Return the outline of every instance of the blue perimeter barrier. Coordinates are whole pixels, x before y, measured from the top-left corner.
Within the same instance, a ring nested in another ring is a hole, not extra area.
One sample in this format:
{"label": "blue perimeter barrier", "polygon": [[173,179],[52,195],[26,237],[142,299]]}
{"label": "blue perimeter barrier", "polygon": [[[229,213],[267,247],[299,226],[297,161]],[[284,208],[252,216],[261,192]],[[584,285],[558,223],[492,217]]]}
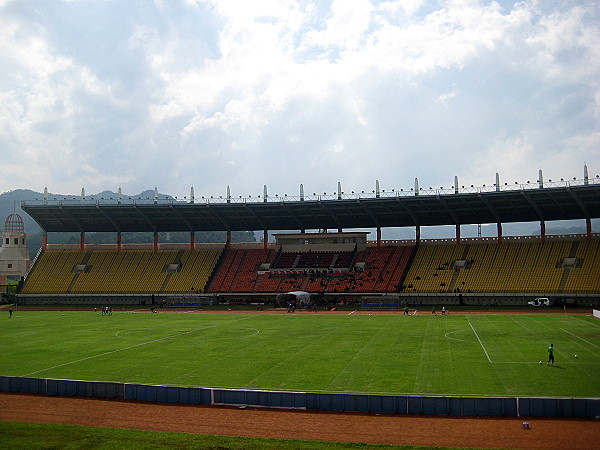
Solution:
{"label": "blue perimeter barrier", "polygon": [[535,417],[600,418],[600,399],[596,398],[462,397],[432,396],[416,396],[290,392],[166,386],[91,381],[0,376],[0,391],[63,396],[77,396],[138,401],[207,405],[248,406],[326,411],[424,415]]}

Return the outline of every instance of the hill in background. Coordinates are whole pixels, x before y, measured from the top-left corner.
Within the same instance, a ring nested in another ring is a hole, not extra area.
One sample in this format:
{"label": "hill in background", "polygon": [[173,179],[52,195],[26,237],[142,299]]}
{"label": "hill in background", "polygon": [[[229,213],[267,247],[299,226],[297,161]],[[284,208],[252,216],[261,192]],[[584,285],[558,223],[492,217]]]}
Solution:
{"label": "hill in background", "polygon": [[[41,246],[42,240],[42,229],[30,216],[21,209],[21,201],[43,200],[44,193],[25,189],[18,189],[0,194],[0,228],[4,230],[4,222],[9,215],[14,212],[20,215],[23,219],[25,231],[27,235],[27,244],[31,258],[33,259]],[[226,241],[226,232],[195,232],[195,243],[220,243]],[[49,243],[60,244],[78,244],[80,240],[79,233],[49,233],[48,239]],[[86,243],[93,244],[116,244],[116,237],[114,233],[86,233]],[[124,233],[122,239],[122,243],[153,243],[153,233],[148,233]],[[172,232],[170,233],[159,233],[159,242],[187,243],[190,239],[188,232]],[[232,242],[256,242],[255,232],[232,232]],[[86,195],[86,199],[116,199],[118,194],[111,191],[104,191],[97,194]],[[48,200],[81,200],[81,195],[69,195],[48,193]],[[152,199],[154,195],[154,190],[147,190],[135,195],[121,195],[127,199]],[[158,193],[158,198],[163,199],[175,199],[172,196]]]}
{"label": "hill in background", "polygon": [[[42,231],[38,224],[27,214],[21,208],[21,201],[42,200],[44,196],[43,192],[38,192],[26,189],[18,189],[0,194],[0,226],[3,231],[3,221],[13,212],[20,214],[24,221],[25,231],[28,235],[28,246],[32,259],[41,246],[41,237]],[[581,220],[571,221],[550,222],[546,223],[546,234],[571,234],[586,233],[585,222]],[[539,223],[534,222],[503,224],[503,234],[508,236],[529,235],[540,235]],[[455,234],[454,226],[439,226],[437,227],[422,227],[421,234],[422,239],[439,238],[452,238]],[[398,239],[414,239],[416,231],[411,227],[383,229],[382,234],[383,239],[391,240]],[[195,232],[195,239],[196,243],[215,243],[226,242],[226,232]],[[59,244],[63,243],[74,244],[79,244],[79,233],[49,233],[49,242]],[[103,244],[114,244],[116,240],[114,233],[86,233],[86,243]],[[159,233],[159,242],[167,242],[182,243],[189,242],[189,233],[185,232]],[[123,243],[153,243],[153,233],[125,233],[123,237]],[[232,232],[232,238],[234,242],[257,242],[256,234],[251,231],[246,232]],[[111,191],[104,191],[99,193],[86,195],[86,199],[117,199],[118,193]],[[477,225],[462,225],[461,230],[461,237],[477,237],[479,232]],[[147,190],[134,195],[122,194],[124,199],[153,199],[155,190]],[[49,193],[47,197],[51,200],[62,200],[66,201],[81,200],[81,196]],[[495,224],[484,224],[481,228],[481,235],[485,237],[494,237],[497,233]],[[163,199],[176,199],[170,195],[158,193],[158,198]],[[594,232],[600,226],[600,220],[592,220]],[[375,230],[365,230],[370,232],[369,239],[375,240]]]}

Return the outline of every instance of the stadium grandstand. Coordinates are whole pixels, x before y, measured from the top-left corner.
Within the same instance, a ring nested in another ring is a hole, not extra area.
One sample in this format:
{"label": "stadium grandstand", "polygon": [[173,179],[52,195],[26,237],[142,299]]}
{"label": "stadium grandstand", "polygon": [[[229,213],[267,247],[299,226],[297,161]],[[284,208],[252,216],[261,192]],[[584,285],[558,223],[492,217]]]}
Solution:
{"label": "stadium grandstand", "polygon": [[[277,294],[292,291],[309,291],[320,304],[354,303],[369,307],[402,307],[406,305],[456,304],[475,305],[501,304],[518,305],[538,296],[551,297],[555,302],[597,305],[600,297],[600,234],[592,231],[592,219],[600,218],[600,179],[587,177],[587,172],[583,180],[543,182],[541,170],[538,182],[521,185],[500,184],[497,174],[495,185],[481,188],[459,186],[457,178],[452,189],[421,189],[416,181],[411,191],[380,191],[379,186],[371,193],[344,193],[339,184],[337,194],[304,196],[302,185],[299,196],[268,196],[266,186],[262,197],[235,198],[228,194],[225,199],[190,198],[185,201],[155,198],[143,199],[48,199],[23,202],[22,209],[40,225],[44,233],[43,244],[19,288],[19,304],[41,303],[199,305],[206,303],[273,303]],[[549,236],[545,231],[546,221],[585,220],[585,233]],[[502,225],[515,222],[537,222],[541,231],[535,236],[503,236]],[[496,224],[496,237],[461,237],[461,225]],[[421,239],[420,227],[454,225],[454,239]],[[381,229],[388,227],[412,227],[416,232],[413,240],[381,240]],[[59,245],[48,242],[48,232],[80,232],[80,245]],[[195,231],[226,231],[226,241],[220,244],[195,243]],[[263,232],[263,243],[231,243],[232,231]],[[122,233],[153,232],[155,241],[149,244],[122,244]],[[159,232],[189,232],[190,242],[178,244],[160,244]],[[113,232],[116,240],[112,245],[86,244],[85,235],[94,232]],[[362,230],[375,230],[376,240],[368,240],[369,232]],[[269,233],[276,231],[275,242],[269,242]]]}

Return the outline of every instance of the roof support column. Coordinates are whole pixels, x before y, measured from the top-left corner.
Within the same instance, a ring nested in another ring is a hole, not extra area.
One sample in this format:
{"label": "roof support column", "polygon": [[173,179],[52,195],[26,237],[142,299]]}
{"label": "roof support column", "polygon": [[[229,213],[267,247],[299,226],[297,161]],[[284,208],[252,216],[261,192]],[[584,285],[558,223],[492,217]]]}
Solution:
{"label": "roof support column", "polygon": [[379,227],[378,226],[376,230],[377,234],[377,247],[381,247],[381,228]]}
{"label": "roof support column", "polygon": [[460,244],[461,242],[460,225],[461,224],[456,224],[456,244]]}
{"label": "roof support column", "polygon": [[153,237],[153,249],[154,251],[158,250],[158,245],[159,247],[158,240],[158,233],[159,232],[155,231]]}
{"label": "roof support column", "polygon": [[83,251],[85,250],[85,234],[86,233],[82,232],[80,234],[80,250]]}
{"label": "roof support column", "polygon": [[263,233],[263,249],[265,249],[265,251],[268,247],[268,230],[264,230]]}
{"label": "roof support column", "polygon": [[546,234],[546,232],[545,221],[541,221],[540,224],[540,228],[541,242],[545,242]]}
{"label": "roof support column", "polygon": [[591,240],[592,230],[592,225],[590,217],[586,218],[586,240],[590,241]]}
{"label": "roof support column", "polygon": [[117,251],[121,251],[122,249],[122,236],[121,232],[117,232]]}
{"label": "roof support column", "polygon": [[421,235],[420,230],[420,226],[417,225],[415,229],[416,234],[415,235],[416,244],[419,245],[420,243]]}
{"label": "roof support column", "polygon": [[498,243],[502,243],[502,225],[501,223],[497,223],[497,231]]}
{"label": "roof support column", "polygon": [[230,230],[227,230],[226,239],[226,247],[230,247],[231,245],[232,238],[232,234]]}
{"label": "roof support column", "polygon": [[190,250],[194,250],[195,248],[195,234],[192,230],[192,232],[190,232]]}
{"label": "roof support column", "polygon": [[47,237],[47,232],[44,231],[42,235],[42,248],[44,251],[47,250],[47,244],[48,246]]}

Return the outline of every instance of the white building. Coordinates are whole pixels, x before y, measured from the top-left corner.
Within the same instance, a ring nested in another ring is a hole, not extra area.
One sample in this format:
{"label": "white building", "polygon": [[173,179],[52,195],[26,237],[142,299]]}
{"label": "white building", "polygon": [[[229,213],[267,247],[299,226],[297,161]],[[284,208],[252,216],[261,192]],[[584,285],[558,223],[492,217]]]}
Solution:
{"label": "white building", "polygon": [[4,231],[2,234],[2,246],[0,249],[0,284],[6,284],[6,276],[25,276],[30,267],[31,263],[28,250],[26,244],[26,235],[24,231],[24,225],[22,217],[18,214],[14,213],[8,216],[5,222]]}

